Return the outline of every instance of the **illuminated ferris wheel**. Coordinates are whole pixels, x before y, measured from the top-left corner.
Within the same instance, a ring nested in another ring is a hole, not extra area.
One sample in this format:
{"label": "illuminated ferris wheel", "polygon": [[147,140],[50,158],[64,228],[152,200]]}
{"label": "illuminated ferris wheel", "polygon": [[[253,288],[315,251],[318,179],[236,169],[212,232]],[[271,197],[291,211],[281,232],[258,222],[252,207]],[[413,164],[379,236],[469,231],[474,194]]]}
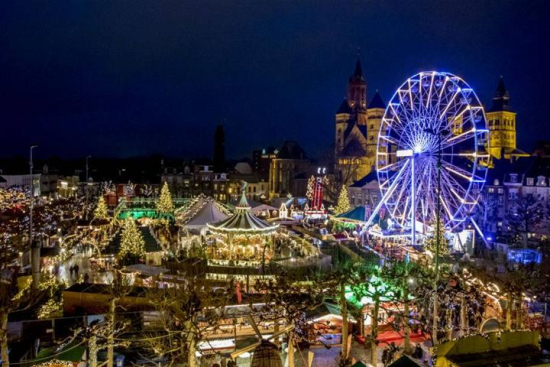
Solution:
{"label": "illuminated ferris wheel", "polygon": [[393,229],[411,231],[413,236],[435,223],[438,207],[446,230],[459,230],[472,214],[486,179],[489,156],[486,149],[488,131],[483,107],[474,91],[464,80],[450,73],[438,72],[422,72],[410,78],[398,88],[387,107],[380,129],[377,148],[377,170],[382,199],[369,219],[369,225],[383,207],[391,217]]}

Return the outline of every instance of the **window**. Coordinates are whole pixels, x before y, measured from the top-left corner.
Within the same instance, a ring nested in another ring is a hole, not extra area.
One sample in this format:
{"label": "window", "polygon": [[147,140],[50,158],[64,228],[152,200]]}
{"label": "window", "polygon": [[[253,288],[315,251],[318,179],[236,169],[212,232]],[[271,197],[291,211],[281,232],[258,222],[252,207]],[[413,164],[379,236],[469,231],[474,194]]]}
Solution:
{"label": "window", "polygon": [[533,186],[534,184],[534,178],[527,178],[526,181],[526,185],[529,186]]}
{"label": "window", "polygon": [[513,183],[517,183],[517,181],[518,175],[514,173],[510,174],[510,182]]}
{"label": "window", "polygon": [[514,200],[517,199],[518,194],[517,190],[510,190],[508,193],[508,197],[510,200]]}
{"label": "window", "polygon": [[503,194],[504,193],[504,189],[502,188],[498,188],[498,194]]}
{"label": "window", "polygon": [[492,187],[488,189],[489,194],[490,193],[494,193],[494,187],[493,189]]}
{"label": "window", "polygon": [[500,125],[500,121],[501,120],[497,119],[495,121],[495,126],[499,126]]}

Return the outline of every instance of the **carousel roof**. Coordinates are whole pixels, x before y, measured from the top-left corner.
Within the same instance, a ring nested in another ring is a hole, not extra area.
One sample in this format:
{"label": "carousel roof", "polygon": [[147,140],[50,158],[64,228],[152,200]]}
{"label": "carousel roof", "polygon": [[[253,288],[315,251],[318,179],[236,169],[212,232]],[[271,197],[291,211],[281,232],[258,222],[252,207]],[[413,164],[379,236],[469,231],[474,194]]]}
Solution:
{"label": "carousel roof", "polygon": [[258,218],[251,213],[251,209],[246,198],[244,189],[247,185],[243,185],[241,198],[235,209],[235,213],[230,217],[224,220],[206,224],[212,232],[219,233],[248,233],[252,234],[257,233],[267,233],[275,231],[278,227],[278,224],[271,224]]}

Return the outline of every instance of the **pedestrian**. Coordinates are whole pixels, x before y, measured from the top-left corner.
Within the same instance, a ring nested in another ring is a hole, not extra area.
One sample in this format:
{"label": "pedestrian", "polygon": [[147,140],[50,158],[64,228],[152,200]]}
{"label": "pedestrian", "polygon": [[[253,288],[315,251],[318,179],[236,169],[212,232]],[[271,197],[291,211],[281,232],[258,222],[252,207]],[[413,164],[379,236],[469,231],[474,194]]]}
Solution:
{"label": "pedestrian", "polygon": [[75,277],[78,279],[79,266],[77,265],[74,266]]}
{"label": "pedestrian", "polygon": [[70,274],[70,278],[72,278],[74,269],[74,266],[72,266],[69,268]]}
{"label": "pedestrian", "polygon": [[85,273],[84,278],[84,283],[88,283],[89,281],[89,277],[88,273]]}

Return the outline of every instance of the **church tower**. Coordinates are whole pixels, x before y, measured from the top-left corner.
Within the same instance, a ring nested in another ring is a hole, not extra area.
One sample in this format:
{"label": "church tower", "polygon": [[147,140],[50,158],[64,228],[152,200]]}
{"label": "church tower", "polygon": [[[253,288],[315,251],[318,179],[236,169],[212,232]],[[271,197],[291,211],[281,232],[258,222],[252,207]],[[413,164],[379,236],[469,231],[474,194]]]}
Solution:
{"label": "church tower", "polygon": [[506,88],[502,77],[501,76],[496,91],[493,98],[492,107],[486,113],[489,130],[489,152],[491,156],[497,159],[505,158],[509,159],[514,155],[518,155],[518,153],[524,153],[517,150],[516,141],[516,113],[512,111],[509,104],[510,100],[509,94]]}
{"label": "church tower", "polygon": [[354,110],[359,114],[363,114],[366,113],[367,103],[367,86],[365,80],[363,76],[361,64],[358,57],[353,75],[349,78],[348,82],[347,93],[347,99],[350,107]]}
{"label": "church tower", "polygon": [[[357,58],[354,71],[348,80],[346,92],[346,96],[340,105],[335,115],[335,171],[342,182],[347,184],[363,177],[371,171],[374,154],[369,153],[367,139],[369,124],[380,125],[372,118],[379,115],[379,111],[371,111],[371,120],[369,122],[369,110],[367,106],[367,84],[364,78],[360,60]],[[379,95],[374,105],[379,106]]]}

